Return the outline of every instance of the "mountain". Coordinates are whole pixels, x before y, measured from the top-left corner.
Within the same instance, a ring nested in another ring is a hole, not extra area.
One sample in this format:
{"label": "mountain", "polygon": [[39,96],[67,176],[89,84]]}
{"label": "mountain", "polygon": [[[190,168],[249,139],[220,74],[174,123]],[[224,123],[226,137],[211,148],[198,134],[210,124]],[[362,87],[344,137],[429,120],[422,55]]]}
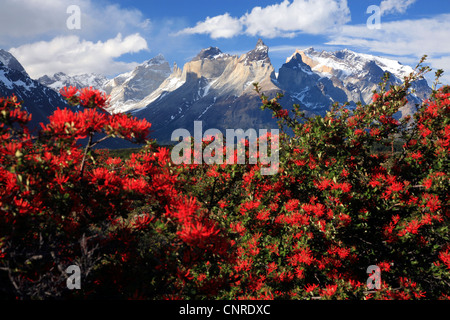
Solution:
{"label": "mountain", "polygon": [[162,83],[171,73],[171,69],[169,64],[165,59],[163,55],[160,54],[155,57],[139,65],[133,71],[119,75],[116,77],[103,83],[102,88],[105,92],[111,96],[111,110],[115,112],[125,112],[136,108],[135,105],[158,88]]}
{"label": "mountain", "polygon": [[311,67],[303,61],[302,57],[298,52],[293,55],[284,63],[279,70],[277,81],[278,85],[282,89],[295,101],[306,109],[318,111],[322,110],[328,110],[329,106],[336,101],[343,103],[347,101],[347,94],[340,88],[336,87],[330,79],[319,74],[313,71]]}
{"label": "mountain", "polygon": [[72,75],[68,75],[62,72],[58,72],[51,76],[45,75],[37,79],[40,83],[58,92],[60,91],[60,89],[66,86],[74,86],[78,88],[91,87],[95,89],[103,89],[104,84],[109,80],[105,76],[98,74],[88,74]]}
{"label": "mountain", "polygon": [[[311,48],[304,50],[296,50],[292,56],[288,58],[286,64],[280,69],[278,81],[303,104],[310,109],[320,109],[326,107],[324,98],[328,98],[330,102],[338,101],[342,103],[346,101],[356,103],[360,101],[366,104],[370,102],[373,90],[377,87],[386,71],[390,74],[389,84],[398,84],[402,82],[404,77],[413,72],[412,68],[393,60],[366,54],[357,53],[347,49],[331,52],[323,51],[319,52]],[[408,96],[409,104],[401,110],[402,115],[410,114],[415,111],[415,105],[432,92],[425,79],[413,83],[411,88],[416,91]],[[299,65],[296,76],[292,76],[294,65]],[[321,91],[323,95],[317,95],[317,90]],[[321,103],[316,102],[319,97]],[[313,80],[308,82],[303,79]]]}
{"label": "mountain", "polygon": [[158,89],[141,101],[138,105],[141,108],[133,112],[135,116],[147,119],[152,122],[153,136],[162,142],[170,142],[171,133],[178,128],[186,128],[192,133],[194,121],[201,120],[204,128],[215,128],[222,130],[229,128],[255,129],[271,127],[276,129],[276,123],[269,112],[262,112],[259,107],[261,103],[254,90],[252,83],[258,82],[266,94],[274,94],[281,89],[274,84],[275,72],[268,55],[268,48],[260,39],[254,49],[241,56],[231,55],[221,52],[216,46],[204,49],[181,69],[175,66],[171,75],[162,83]]}
{"label": "mountain", "polygon": [[15,57],[7,51],[0,49],[0,97],[12,96],[14,94],[22,101],[25,109],[32,114],[31,126],[36,128],[40,122],[46,123],[48,115],[52,114],[57,107],[68,107],[65,100],[58,93],[46,86],[42,85],[39,81],[31,79],[23,67]]}
{"label": "mountain", "polygon": [[[350,102],[350,108],[358,102],[369,103],[374,89],[378,86],[386,72],[390,73],[390,84],[402,83],[403,77],[414,71],[411,67],[403,65],[393,60],[346,50],[331,52],[323,51],[319,52],[311,48],[295,51],[280,68],[277,76],[268,54],[269,48],[259,39],[254,49],[239,57],[221,52],[216,46],[204,49],[181,69],[175,65],[173,71],[159,87],[134,105],[132,111],[136,116],[144,118],[152,122],[153,136],[162,142],[170,142],[171,132],[178,128],[186,128],[191,132],[195,120],[202,120],[204,128],[216,128],[222,131],[228,128],[242,129],[277,128],[275,120],[271,118],[271,113],[260,111],[261,102],[254,91],[253,83],[258,82],[265,94],[272,98],[278,91],[285,94],[280,104],[289,109],[293,103],[300,104],[307,115],[324,115],[335,102],[343,103]],[[408,96],[409,104],[400,110],[398,117],[414,113],[416,104],[432,92],[425,79],[413,83],[414,92]]]}
{"label": "mountain", "polygon": [[[215,127],[223,132],[226,128],[243,129],[277,128],[276,122],[269,111],[260,111],[261,102],[254,89],[253,83],[258,82],[266,96],[273,97],[280,91],[285,95],[280,102],[288,110],[294,103],[300,104],[306,115],[324,115],[334,102],[343,103],[349,101],[351,109],[357,102],[368,103],[386,71],[390,74],[390,85],[399,83],[414,70],[396,61],[371,55],[358,53],[346,49],[333,52],[317,51],[312,48],[296,50],[276,72],[269,58],[269,48],[259,39],[254,48],[241,56],[224,53],[217,47],[205,48],[181,68],[174,64],[173,69],[161,54],[139,65],[133,70],[109,80],[98,74],[71,76],[62,73],[42,77],[37,81],[31,79],[17,60],[4,50],[0,51],[0,94],[9,95],[14,92],[27,102],[26,106],[32,110],[33,119],[42,119],[58,106],[66,106],[57,92],[61,86],[73,85],[80,87],[92,86],[105,92],[111,96],[111,106],[109,112],[129,112],[152,123],[152,138],[156,138],[160,143],[171,143],[171,134],[175,129],[186,128],[192,133],[194,121],[202,121],[204,130]],[[415,91],[408,96],[408,105],[402,108],[397,116],[415,113],[415,104],[420,102],[432,92],[425,79],[413,83],[412,87]]]}
{"label": "mountain", "polygon": [[171,74],[171,67],[161,54],[139,65],[134,70],[119,75],[111,79],[107,79],[105,76],[98,74],[92,74],[68,75],[62,72],[58,72],[52,76],[45,75],[37,79],[40,83],[58,92],[62,88],[66,86],[74,86],[78,88],[91,87],[103,91],[110,96],[110,111],[115,112],[124,112],[135,109],[135,105],[148,95],[157,89],[164,80]]}

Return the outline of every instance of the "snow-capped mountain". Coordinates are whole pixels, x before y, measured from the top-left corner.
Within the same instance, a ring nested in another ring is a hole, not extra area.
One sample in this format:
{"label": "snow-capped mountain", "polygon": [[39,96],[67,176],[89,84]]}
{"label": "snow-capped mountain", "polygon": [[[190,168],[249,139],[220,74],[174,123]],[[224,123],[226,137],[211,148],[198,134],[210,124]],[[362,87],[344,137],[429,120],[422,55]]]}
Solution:
{"label": "snow-capped mountain", "polygon": [[327,109],[333,102],[337,101],[342,103],[347,101],[347,95],[343,90],[335,86],[331,80],[312,70],[308,64],[304,63],[302,57],[299,53],[294,53],[279,70],[278,75],[277,82],[280,88],[284,90],[294,101],[309,110],[314,110]]}
{"label": "snow-capped mountain", "polygon": [[58,107],[68,107],[65,100],[55,91],[41,84],[39,81],[31,79],[23,67],[12,54],[0,48],[0,97],[6,97],[15,94],[19,100],[23,101],[23,107],[32,114],[32,118],[31,123],[32,127],[36,128],[40,122],[46,123],[49,115]]}
{"label": "snow-capped mountain", "polygon": [[66,86],[74,86],[78,88],[91,87],[102,90],[104,85],[108,80],[105,76],[98,74],[88,74],[72,75],[68,75],[62,72],[58,72],[52,76],[44,75],[37,80],[42,84],[58,92],[60,91],[60,89]]}
{"label": "snow-capped mountain", "polygon": [[[391,76],[390,83],[400,83],[405,76],[413,72],[412,68],[392,60],[346,50],[331,52],[319,52],[311,48],[302,51],[298,50],[288,58],[276,75],[268,54],[269,48],[259,39],[254,49],[239,57],[224,53],[215,47],[204,49],[181,69],[175,66],[173,72],[156,90],[134,105],[133,113],[137,116],[146,118],[153,123],[153,136],[160,140],[167,142],[171,132],[177,128],[192,128],[194,120],[202,120],[205,127],[222,129],[231,128],[277,128],[276,124],[269,112],[261,112],[259,99],[254,91],[253,83],[258,82],[266,95],[274,96],[276,92],[283,92],[285,96],[281,102],[287,109],[294,103],[300,104],[308,115],[324,114],[334,102],[369,103],[373,92],[381,81],[385,72],[389,72]],[[415,112],[415,104],[432,92],[425,79],[412,84],[416,92],[408,97],[410,103],[400,111],[403,116]]]}
{"label": "snow-capped mountain", "polygon": [[[258,82],[266,96],[273,97],[278,92],[285,93],[281,102],[284,107],[289,108],[295,103],[300,104],[307,115],[324,114],[334,102],[350,102],[352,106],[358,102],[369,103],[374,89],[378,86],[385,72],[391,73],[390,84],[400,83],[413,69],[396,61],[371,55],[357,53],[346,49],[333,52],[317,51],[312,48],[297,50],[291,55],[276,73],[269,57],[269,48],[259,39],[254,49],[240,56],[223,53],[218,47],[210,47],[202,50],[181,68],[174,64],[172,69],[163,56],[159,55],[139,65],[133,70],[109,80],[100,75],[87,75],[70,76],[63,73],[42,77],[37,81],[31,79],[17,60],[4,50],[0,51],[0,95],[10,95],[13,91],[22,99],[29,102],[25,105],[33,110],[33,119],[44,119],[57,106],[66,106],[57,91],[63,86],[74,85],[78,87],[90,86],[104,91],[111,96],[110,112],[132,112],[135,116],[146,119],[152,123],[152,137],[163,143],[170,142],[171,133],[177,128],[186,128],[192,132],[194,120],[202,120],[204,128],[215,128],[222,130],[229,128],[255,128],[278,128],[270,112],[260,110],[261,101],[254,90],[253,83]],[[415,105],[432,92],[425,79],[413,83],[414,92],[408,96],[409,104],[401,110],[401,116],[415,112]]]}
{"label": "snow-capped mountain", "polygon": [[175,66],[172,73],[161,85],[157,90],[142,100],[140,104],[140,109],[134,111],[134,116],[151,119],[152,123],[153,136],[163,142],[170,142],[171,132],[178,128],[185,128],[192,131],[194,120],[202,120],[204,128],[216,128],[222,130],[229,128],[264,128],[268,126],[276,128],[276,123],[271,117],[270,112],[261,112],[259,107],[261,103],[255,92],[252,83],[258,82],[267,93],[274,92],[280,89],[274,84],[275,72],[268,55],[268,48],[260,39],[254,49],[241,56],[231,55],[221,52],[216,46],[204,49],[181,69]]}
{"label": "snow-capped mountain", "polygon": [[[347,49],[331,52],[323,51],[319,52],[311,48],[304,50],[296,50],[292,56],[288,58],[286,63],[280,70],[278,81],[284,82],[286,66],[291,65],[294,59],[305,71],[302,76],[297,75],[296,79],[297,83],[296,88],[292,87],[292,77],[288,77],[291,84],[290,92],[306,105],[312,108],[320,108],[320,105],[315,102],[315,91],[319,88],[330,101],[349,102],[357,103],[358,102],[369,103],[374,89],[378,86],[385,72],[390,73],[390,84],[397,84],[402,82],[404,77],[415,71],[410,67],[390,59],[365,54],[357,53]],[[402,110],[404,114],[413,112],[413,105],[430,94],[431,90],[425,80],[419,80],[411,85],[416,92],[408,97],[410,104]],[[306,74],[314,79],[313,83],[301,83],[299,79],[306,77]]]}
{"label": "snow-capped mountain", "polygon": [[163,81],[171,74],[171,67],[161,54],[139,65],[134,70],[119,75],[111,79],[109,79],[102,75],[93,73],[89,74],[68,75],[63,72],[58,72],[51,76],[45,75],[37,79],[40,83],[58,92],[65,86],[74,86],[78,88],[91,87],[103,91],[110,96],[110,111],[115,112],[125,112],[134,109],[134,105],[158,88]]}
{"label": "snow-capped mountain", "polygon": [[133,71],[119,75],[116,77],[103,83],[102,88],[105,92],[111,96],[110,102],[111,106],[110,111],[115,112],[124,112],[140,107],[135,105],[157,89],[171,73],[171,69],[169,64],[165,59],[163,55],[160,54],[155,57],[139,65]]}

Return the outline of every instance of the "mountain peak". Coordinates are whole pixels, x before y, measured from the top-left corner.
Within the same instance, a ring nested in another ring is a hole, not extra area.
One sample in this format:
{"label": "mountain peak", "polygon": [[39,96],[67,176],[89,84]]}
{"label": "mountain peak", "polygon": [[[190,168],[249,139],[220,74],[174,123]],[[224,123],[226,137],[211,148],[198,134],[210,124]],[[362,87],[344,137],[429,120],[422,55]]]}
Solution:
{"label": "mountain peak", "polygon": [[212,60],[222,56],[223,54],[221,50],[217,47],[214,47],[210,46],[209,48],[203,49],[200,52],[197,56],[192,59],[192,61],[194,61],[206,59]]}
{"label": "mountain peak", "polygon": [[265,45],[263,41],[259,39],[256,44],[255,48],[244,55],[241,59],[244,60],[246,65],[250,64],[250,62],[255,61],[261,61],[264,63],[270,63],[270,60],[268,54],[269,49],[267,45]]}
{"label": "mountain peak", "polygon": [[255,50],[259,50],[261,51],[268,50],[268,46],[264,44],[265,43],[261,40],[263,39],[258,39],[257,44],[256,42]]}
{"label": "mountain peak", "polygon": [[1,49],[0,50],[0,63],[9,68],[20,72],[25,75],[28,76],[27,72],[25,70],[18,60],[9,52],[5,50]]}
{"label": "mountain peak", "polygon": [[167,62],[163,54],[159,53],[158,55],[151,59],[145,62],[144,61],[144,65],[149,66],[155,65],[159,65],[163,64]]}
{"label": "mountain peak", "polygon": [[303,71],[309,74],[313,73],[312,72],[310,66],[303,61],[301,53],[296,51],[290,58],[288,58],[286,62],[283,66],[286,67],[291,68],[295,68],[293,69],[299,68]]}

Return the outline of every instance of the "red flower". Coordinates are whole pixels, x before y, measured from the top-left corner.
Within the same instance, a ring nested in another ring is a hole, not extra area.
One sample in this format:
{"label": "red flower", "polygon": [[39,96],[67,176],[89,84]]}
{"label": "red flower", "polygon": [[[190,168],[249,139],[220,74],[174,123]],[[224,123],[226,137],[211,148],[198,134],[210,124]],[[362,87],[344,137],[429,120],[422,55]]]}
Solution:
{"label": "red flower", "polygon": [[267,220],[270,214],[271,213],[267,210],[259,210],[257,214],[256,219],[263,221]]}
{"label": "red flower", "polygon": [[277,264],[274,262],[272,262],[268,264],[267,267],[267,274],[269,274],[276,270],[277,268]]}
{"label": "red flower", "polygon": [[424,124],[419,124],[420,135],[424,138],[433,133],[432,132],[429,128],[428,128],[423,125]]}
{"label": "red flower", "polygon": [[315,284],[307,284],[305,287],[306,292],[309,293],[314,291],[315,289],[319,287],[319,285]]}
{"label": "red flower", "polygon": [[137,229],[140,230],[147,228],[149,224],[153,219],[149,214],[143,214],[135,216],[132,222],[132,226]]}
{"label": "red flower", "polygon": [[103,109],[106,107],[106,103],[108,99],[108,98],[105,93],[98,91],[100,90],[95,90],[91,87],[87,88],[84,88],[80,90],[80,96],[79,94],[80,104],[83,106],[87,108],[92,108],[99,107],[97,108]]}
{"label": "red flower", "polygon": [[423,199],[428,202],[424,205],[430,209],[430,212],[434,212],[441,208],[441,203],[438,196],[436,195],[428,194],[428,193],[423,196]]}
{"label": "red flower", "polygon": [[377,180],[374,179],[370,181],[369,184],[370,186],[374,188],[379,185],[381,184],[381,182]]}
{"label": "red flower", "polygon": [[230,223],[230,228],[235,232],[240,233],[238,234],[243,235],[246,229],[245,228],[242,224],[241,222]]}
{"label": "red flower", "polygon": [[293,255],[288,258],[289,263],[294,266],[296,266],[303,263],[307,265],[310,265],[313,261],[314,263],[314,258],[312,257],[311,252],[309,248],[302,248],[298,250],[296,250],[297,252]]}
{"label": "red flower", "polygon": [[240,213],[243,215],[247,214],[250,211],[259,207],[260,203],[260,201],[254,200],[256,201],[251,201],[245,202],[245,203],[241,205],[240,209]]}
{"label": "red flower", "polygon": [[177,232],[177,233],[184,242],[192,246],[195,246],[200,248],[204,248],[210,243],[212,243],[211,239],[219,233],[219,229],[217,229],[215,225],[209,222],[203,223],[199,221],[192,222],[190,221],[185,221],[182,227],[182,230]]}
{"label": "red flower", "polygon": [[402,182],[398,182],[396,181],[394,182],[393,182],[389,188],[389,190],[393,191],[394,192],[398,192],[402,191],[404,186]]}
{"label": "red flower", "polygon": [[71,98],[78,93],[78,89],[75,87],[71,86],[67,87],[69,88],[65,87],[60,90],[61,95],[62,95],[66,98],[70,99]]}
{"label": "red flower", "polygon": [[108,134],[115,134],[120,136],[128,140],[135,140],[138,142],[144,141],[147,137],[150,131],[151,124],[144,119],[138,119],[134,117],[130,116],[126,114],[115,114],[109,118],[109,122],[105,128]]}
{"label": "red flower", "polygon": [[331,185],[331,180],[329,179],[324,178],[318,183],[316,183],[316,187],[320,190],[324,190]]}
{"label": "red flower", "polygon": [[282,110],[277,111],[275,115],[276,118],[282,118],[287,117],[289,113],[288,114],[288,110],[284,109],[280,109]]}
{"label": "red flower", "polygon": [[347,226],[351,221],[351,217],[349,215],[341,213],[338,217],[341,222],[342,222],[342,226]]}
{"label": "red flower", "polygon": [[350,183],[346,182],[342,182],[344,183],[333,183],[332,189],[339,189],[343,192],[346,193],[350,192],[352,187]]}
{"label": "red flower", "polygon": [[321,290],[320,296],[324,297],[328,297],[328,298],[335,294],[335,293],[337,289],[337,284],[332,285],[330,284],[325,286],[327,287],[326,288]]}
{"label": "red flower", "polygon": [[450,271],[450,250],[448,249],[445,251],[443,251],[439,253],[439,258],[447,267]]}
{"label": "red flower", "polygon": [[424,179],[423,181],[423,185],[424,185],[426,189],[430,189],[432,185],[432,179]]}
{"label": "red flower", "polygon": [[391,268],[391,264],[387,262],[381,262],[376,265],[380,268],[381,271],[385,272],[389,272]]}
{"label": "red flower", "polygon": [[423,155],[422,154],[419,149],[418,151],[411,154],[411,157],[416,160],[420,159],[420,157],[421,159]]}
{"label": "red flower", "polygon": [[378,100],[381,96],[377,93],[375,93],[372,98],[373,103],[374,102]]}
{"label": "red flower", "polygon": [[71,86],[67,87],[69,88],[65,87],[60,90],[60,94],[72,105],[78,105],[79,103],[79,99],[77,95],[79,91],[76,87]]}

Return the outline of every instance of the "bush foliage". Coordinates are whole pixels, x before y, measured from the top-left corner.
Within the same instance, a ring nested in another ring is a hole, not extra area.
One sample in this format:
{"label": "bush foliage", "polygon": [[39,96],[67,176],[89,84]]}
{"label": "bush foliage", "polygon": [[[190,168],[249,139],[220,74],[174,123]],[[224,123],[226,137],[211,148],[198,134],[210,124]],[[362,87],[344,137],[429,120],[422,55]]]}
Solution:
{"label": "bush foliage", "polygon": [[[81,106],[80,112],[57,109],[36,135],[26,127],[31,117],[14,96],[0,100],[0,297],[8,299],[94,299],[98,298],[141,299],[450,299],[449,191],[450,86],[443,86],[422,103],[413,117],[397,120],[394,116],[406,103],[412,82],[428,70],[420,67],[401,84],[388,87],[383,81],[369,105],[358,104],[354,110],[337,104],[324,116],[306,118],[297,104],[291,110],[283,109],[279,102],[281,95],[269,100],[255,85],[264,107],[272,111],[280,126],[280,167],[277,175],[260,175],[261,164],[172,164],[169,149],[157,146],[148,139],[151,124],[124,114],[111,115],[103,111],[108,99],[97,90],[66,88],[61,92],[71,104]],[[96,145],[108,137],[119,137],[135,142],[148,142],[140,151],[122,158],[93,150]],[[81,290],[68,290],[66,268],[74,264],[81,268]],[[367,286],[367,267],[377,265],[381,271],[381,288],[369,290]],[[381,146],[391,146],[394,140],[403,142],[395,151],[375,152]],[[80,147],[79,140],[88,137],[86,147]]]}

